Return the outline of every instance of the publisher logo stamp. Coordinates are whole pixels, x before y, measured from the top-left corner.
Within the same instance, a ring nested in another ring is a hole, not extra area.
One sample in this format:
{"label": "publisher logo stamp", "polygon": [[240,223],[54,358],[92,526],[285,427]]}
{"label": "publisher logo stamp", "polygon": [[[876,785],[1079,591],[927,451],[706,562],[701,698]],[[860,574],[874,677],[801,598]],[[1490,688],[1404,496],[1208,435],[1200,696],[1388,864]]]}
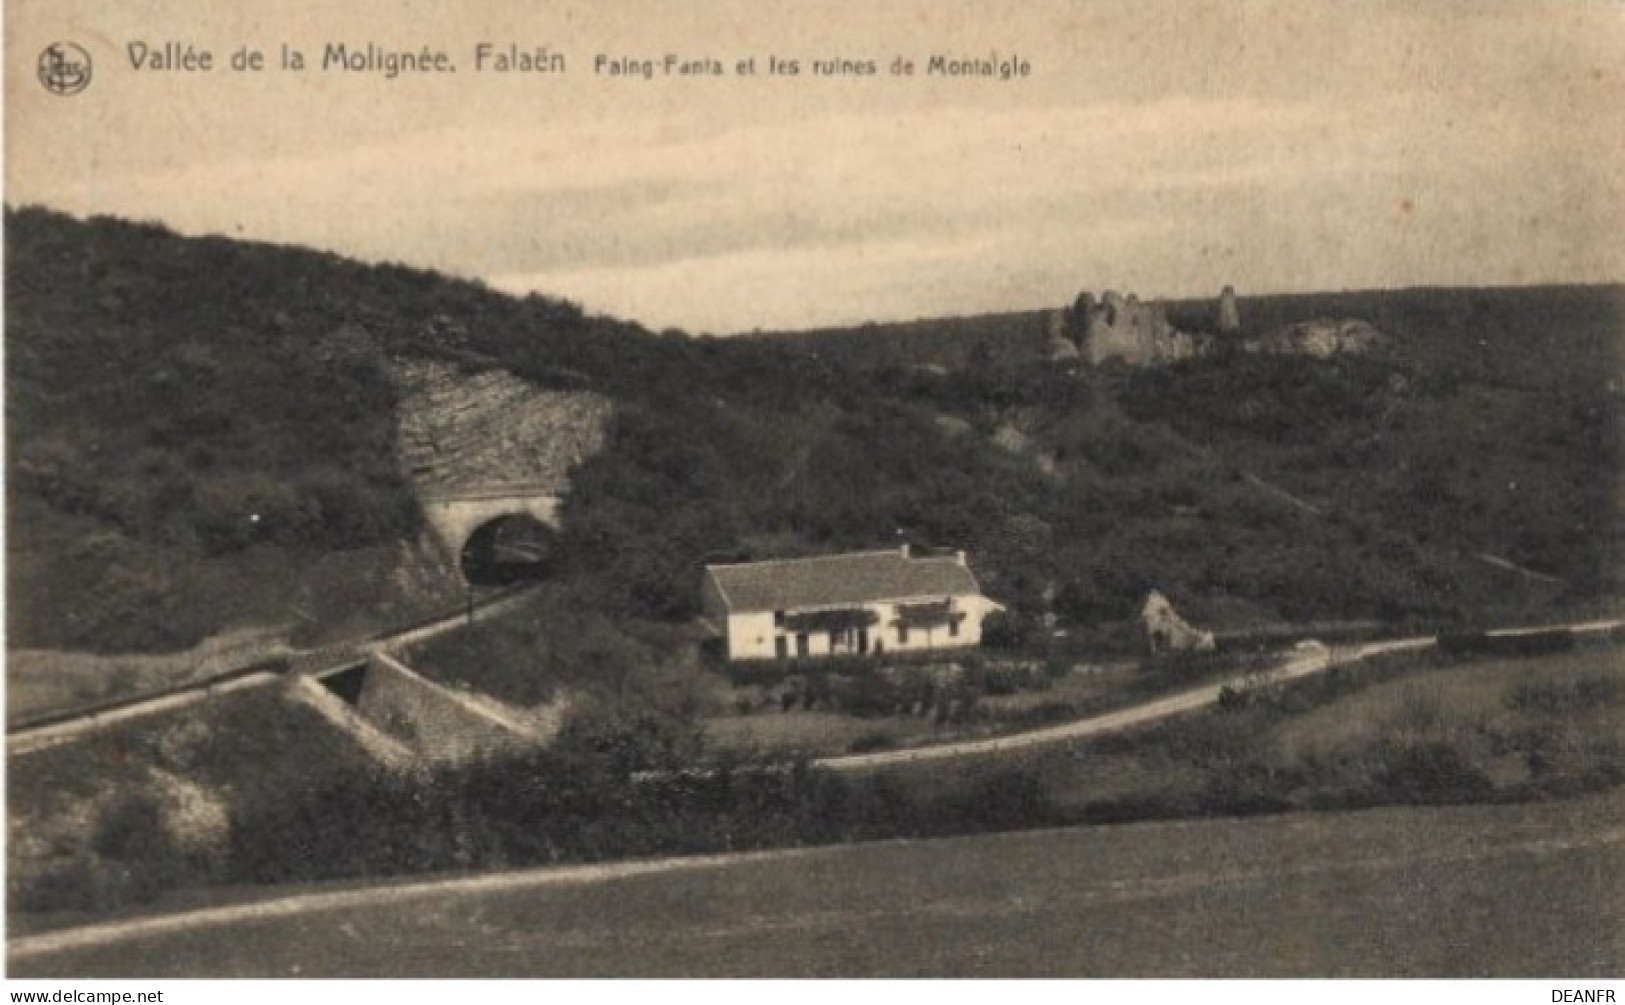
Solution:
{"label": "publisher logo stamp", "polygon": [[41,54],[38,63],[38,77],[42,85],[50,92],[61,96],[70,96],[80,93],[90,84],[92,75],[91,59],[87,51],[73,42],[56,42],[46,47]]}

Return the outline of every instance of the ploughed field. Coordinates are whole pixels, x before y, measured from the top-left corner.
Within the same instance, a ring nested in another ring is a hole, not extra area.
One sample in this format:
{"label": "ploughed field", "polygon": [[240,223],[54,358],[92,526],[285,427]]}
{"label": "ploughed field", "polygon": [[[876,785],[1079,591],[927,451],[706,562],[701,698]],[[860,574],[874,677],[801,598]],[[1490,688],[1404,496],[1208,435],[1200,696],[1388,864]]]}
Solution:
{"label": "ploughed field", "polygon": [[301,902],[234,906],[191,923],[171,921],[127,934],[53,933],[11,942],[8,971],[14,976],[1121,976],[1599,976],[1619,974],[1625,953],[1625,793],[1579,800],[1493,807],[1405,808],[1232,820],[1165,822],[764,853],[701,864],[605,866],[306,895]]}

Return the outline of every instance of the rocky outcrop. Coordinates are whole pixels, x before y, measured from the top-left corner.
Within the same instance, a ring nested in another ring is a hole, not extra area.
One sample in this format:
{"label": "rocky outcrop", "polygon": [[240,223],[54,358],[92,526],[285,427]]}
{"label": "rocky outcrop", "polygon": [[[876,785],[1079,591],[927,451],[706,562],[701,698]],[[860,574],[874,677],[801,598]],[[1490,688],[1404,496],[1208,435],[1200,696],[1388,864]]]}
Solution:
{"label": "rocky outcrop", "polygon": [[230,833],[230,812],[224,796],[197,783],[156,767],[149,767],[147,783],[158,808],[158,823],[173,846],[195,859],[211,859],[224,854]]}
{"label": "rocky outcrop", "polygon": [[1359,354],[1371,352],[1383,343],[1385,337],[1370,324],[1360,319],[1334,319],[1320,318],[1296,323],[1274,331],[1257,339],[1248,340],[1244,347],[1249,351],[1269,354],[1304,355],[1322,359],[1344,354]]}
{"label": "rocky outcrop", "polygon": [[1013,423],[1007,422],[1000,425],[995,431],[992,438],[994,444],[1007,452],[1014,454],[1023,454],[1029,450],[1032,444],[1031,438]]}
{"label": "rocky outcrop", "polygon": [[1141,613],[1149,650],[1153,655],[1175,652],[1199,652],[1212,651],[1215,647],[1214,633],[1197,629],[1178,615],[1168,598],[1154,589],[1147,597]]}
{"label": "rocky outcrop", "polygon": [[545,391],[499,368],[471,373],[447,363],[413,361],[397,363],[395,370],[401,393],[398,447],[401,459],[420,491],[445,492],[523,483],[560,494],[567,487],[570,470],[602,447],[612,403],[604,396],[587,391]]}

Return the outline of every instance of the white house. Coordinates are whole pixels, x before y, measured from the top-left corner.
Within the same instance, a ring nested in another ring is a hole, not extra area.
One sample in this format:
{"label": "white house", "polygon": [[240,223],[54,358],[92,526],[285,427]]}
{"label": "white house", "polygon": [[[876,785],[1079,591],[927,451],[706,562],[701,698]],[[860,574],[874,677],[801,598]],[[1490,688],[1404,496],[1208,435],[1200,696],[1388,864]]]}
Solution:
{"label": "white house", "polygon": [[899,549],[851,553],[810,558],[706,566],[703,588],[704,610],[726,637],[729,660],[779,659],[924,651],[979,645],[983,616],[1004,608],[984,596],[962,553],[913,555],[906,544]]}

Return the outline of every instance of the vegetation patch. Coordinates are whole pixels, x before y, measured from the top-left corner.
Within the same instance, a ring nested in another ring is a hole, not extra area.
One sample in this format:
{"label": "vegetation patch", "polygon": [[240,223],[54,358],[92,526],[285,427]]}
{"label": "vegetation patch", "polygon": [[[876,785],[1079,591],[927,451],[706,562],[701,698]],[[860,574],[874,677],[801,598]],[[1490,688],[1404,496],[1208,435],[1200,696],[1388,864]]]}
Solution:
{"label": "vegetation patch", "polygon": [[364,750],[309,708],[287,700],[280,684],[228,693],[179,711],[126,722],[55,747],[10,758],[7,785],[7,860],[8,910],[15,912],[102,911],[149,899],[172,889],[220,883],[228,874],[231,818],[259,807],[300,803],[336,779],[365,777],[375,769]]}

